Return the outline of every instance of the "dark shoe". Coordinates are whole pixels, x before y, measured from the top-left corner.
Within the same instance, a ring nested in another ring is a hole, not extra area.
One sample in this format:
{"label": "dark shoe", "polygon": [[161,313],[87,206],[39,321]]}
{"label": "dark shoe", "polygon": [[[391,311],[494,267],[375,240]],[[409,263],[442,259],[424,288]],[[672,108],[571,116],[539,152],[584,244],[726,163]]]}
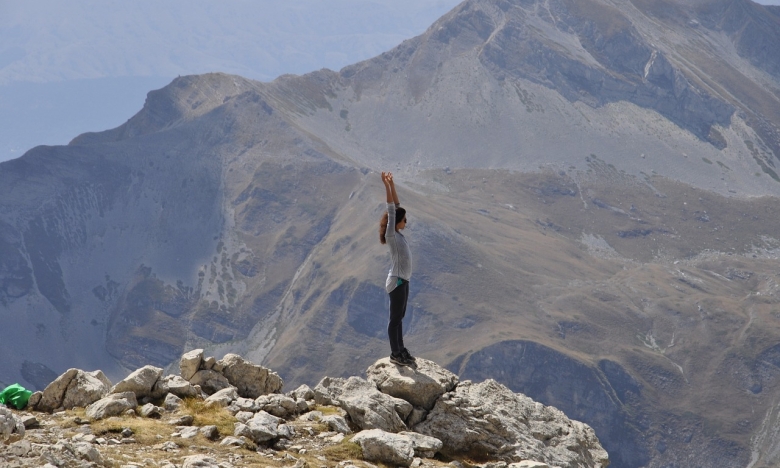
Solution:
{"label": "dark shoe", "polygon": [[401,354],[392,354],[391,352],[390,358],[390,362],[401,366],[409,366],[411,362],[404,358],[405,357]]}
{"label": "dark shoe", "polygon": [[400,354],[401,354],[402,357],[408,361],[415,362],[416,360],[409,352],[407,348],[403,348]]}

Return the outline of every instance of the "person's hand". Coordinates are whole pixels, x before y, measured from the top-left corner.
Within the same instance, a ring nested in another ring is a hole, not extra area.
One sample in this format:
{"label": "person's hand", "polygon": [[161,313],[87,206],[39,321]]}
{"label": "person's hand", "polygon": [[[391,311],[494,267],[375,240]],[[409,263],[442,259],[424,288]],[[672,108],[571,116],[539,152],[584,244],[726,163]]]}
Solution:
{"label": "person's hand", "polygon": [[387,173],[383,171],[381,172],[381,176],[383,183],[387,186],[389,186],[389,183],[387,177],[388,173]]}
{"label": "person's hand", "polygon": [[394,185],[393,176],[391,172],[387,172],[386,174],[386,178],[388,182],[389,185],[392,186]]}

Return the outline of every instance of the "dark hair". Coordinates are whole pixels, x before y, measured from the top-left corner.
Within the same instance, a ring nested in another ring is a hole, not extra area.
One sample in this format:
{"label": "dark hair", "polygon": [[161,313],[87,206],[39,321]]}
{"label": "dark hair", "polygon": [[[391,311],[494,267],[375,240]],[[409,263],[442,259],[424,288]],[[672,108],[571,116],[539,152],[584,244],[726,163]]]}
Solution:
{"label": "dark hair", "polygon": [[[389,217],[388,213],[385,211],[380,220],[379,229],[379,236],[381,244],[386,244],[386,234],[388,225]],[[406,216],[406,210],[401,207],[396,207],[396,224],[402,221]]]}

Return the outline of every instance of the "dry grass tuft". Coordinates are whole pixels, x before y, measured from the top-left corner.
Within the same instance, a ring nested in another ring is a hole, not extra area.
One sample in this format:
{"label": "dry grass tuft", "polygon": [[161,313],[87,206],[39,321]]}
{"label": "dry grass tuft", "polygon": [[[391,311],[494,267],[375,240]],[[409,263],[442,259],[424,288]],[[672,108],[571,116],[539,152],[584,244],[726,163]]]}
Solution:
{"label": "dry grass tuft", "polygon": [[239,421],[224,408],[213,405],[206,405],[203,400],[199,400],[194,398],[185,398],[180,412],[192,415],[194,419],[193,425],[198,426],[216,425],[221,436],[228,436],[233,435],[235,428],[235,423]]}
{"label": "dry grass tuft", "polygon": [[332,461],[357,460],[362,460],[363,454],[361,446],[355,442],[351,442],[352,435],[345,438],[342,442],[336,445],[330,446],[323,449],[323,455]]}

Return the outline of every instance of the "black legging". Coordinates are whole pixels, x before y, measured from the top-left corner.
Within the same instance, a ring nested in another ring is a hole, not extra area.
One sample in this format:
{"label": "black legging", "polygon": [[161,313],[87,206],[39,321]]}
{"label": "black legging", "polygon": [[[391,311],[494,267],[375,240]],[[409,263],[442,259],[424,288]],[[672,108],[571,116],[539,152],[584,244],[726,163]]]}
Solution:
{"label": "black legging", "polygon": [[398,355],[404,348],[403,339],[402,320],[405,315],[409,290],[409,282],[404,279],[402,284],[398,286],[389,293],[390,301],[390,314],[388,328],[388,334],[392,353]]}

